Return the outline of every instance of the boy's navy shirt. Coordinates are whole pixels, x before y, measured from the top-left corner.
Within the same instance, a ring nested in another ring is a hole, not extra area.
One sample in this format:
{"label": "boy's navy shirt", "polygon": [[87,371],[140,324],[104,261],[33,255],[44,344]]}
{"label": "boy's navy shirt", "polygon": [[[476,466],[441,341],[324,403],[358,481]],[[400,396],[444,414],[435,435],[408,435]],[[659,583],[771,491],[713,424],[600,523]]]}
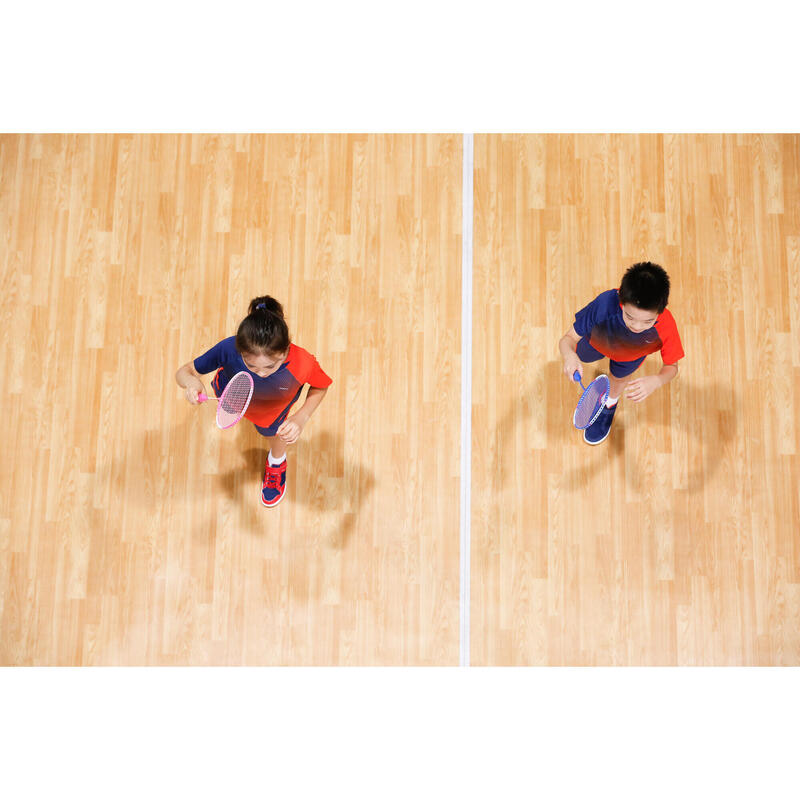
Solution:
{"label": "boy's navy shirt", "polygon": [[673,364],[685,356],[675,321],[668,309],[659,314],[653,327],[637,334],[625,325],[617,288],[602,293],[586,306],[576,313],[574,327],[577,334],[586,338],[591,346],[599,352],[615,361],[627,363],[660,350],[664,364]]}

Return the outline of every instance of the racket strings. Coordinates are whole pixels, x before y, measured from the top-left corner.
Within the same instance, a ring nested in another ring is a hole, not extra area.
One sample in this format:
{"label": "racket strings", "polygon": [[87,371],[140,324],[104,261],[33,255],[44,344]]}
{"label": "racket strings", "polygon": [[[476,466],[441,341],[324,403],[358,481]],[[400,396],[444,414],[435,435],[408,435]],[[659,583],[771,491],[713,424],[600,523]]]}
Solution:
{"label": "racket strings", "polygon": [[586,390],[578,403],[575,411],[574,422],[575,426],[579,428],[586,428],[591,424],[601,411],[608,395],[608,383],[607,379],[604,381],[599,379],[592,382]]}
{"label": "racket strings", "polygon": [[219,403],[218,416],[220,423],[224,425],[239,418],[247,406],[251,395],[251,385],[246,375],[237,376],[232,379]]}

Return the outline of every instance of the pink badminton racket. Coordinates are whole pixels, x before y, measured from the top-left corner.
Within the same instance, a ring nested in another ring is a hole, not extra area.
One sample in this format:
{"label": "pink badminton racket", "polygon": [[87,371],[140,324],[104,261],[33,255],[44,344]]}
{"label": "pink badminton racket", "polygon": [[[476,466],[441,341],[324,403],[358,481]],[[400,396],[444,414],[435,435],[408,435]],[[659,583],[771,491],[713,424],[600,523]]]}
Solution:
{"label": "pink badminton racket", "polygon": [[201,403],[211,399],[218,400],[216,419],[217,426],[221,429],[229,428],[236,424],[244,415],[251,401],[254,388],[253,377],[247,372],[242,371],[233,376],[223,391],[220,397],[210,397],[202,392],[198,394],[198,399]]}

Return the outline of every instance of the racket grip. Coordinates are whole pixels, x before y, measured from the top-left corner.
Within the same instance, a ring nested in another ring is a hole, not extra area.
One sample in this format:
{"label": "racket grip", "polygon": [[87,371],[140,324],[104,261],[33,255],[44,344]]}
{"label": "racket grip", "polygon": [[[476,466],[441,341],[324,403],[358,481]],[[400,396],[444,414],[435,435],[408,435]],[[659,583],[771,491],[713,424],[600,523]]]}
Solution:
{"label": "racket grip", "polygon": [[205,393],[201,392],[198,395],[198,399],[202,404],[202,402],[206,402],[209,398],[208,397]]}
{"label": "racket grip", "polygon": [[578,382],[580,381],[580,375],[579,371],[576,370],[573,374],[572,379],[573,377],[573,381]]}

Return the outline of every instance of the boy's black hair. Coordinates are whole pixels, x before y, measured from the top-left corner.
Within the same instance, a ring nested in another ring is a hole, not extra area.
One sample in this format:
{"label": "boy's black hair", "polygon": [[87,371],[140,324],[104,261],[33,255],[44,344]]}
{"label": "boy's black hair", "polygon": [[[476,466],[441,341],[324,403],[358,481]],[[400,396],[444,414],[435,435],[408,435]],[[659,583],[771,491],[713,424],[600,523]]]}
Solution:
{"label": "boy's black hair", "polygon": [[619,300],[623,305],[627,303],[643,310],[655,311],[660,315],[668,304],[670,285],[670,280],[665,270],[659,265],[649,262],[639,262],[628,268],[622,279],[619,290]]}
{"label": "boy's black hair", "polygon": [[253,299],[250,304],[248,316],[239,325],[236,338],[236,346],[239,353],[244,354],[249,353],[253,354],[274,355],[288,351],[291,340],[281,304],[271,296],[262,296]]}

